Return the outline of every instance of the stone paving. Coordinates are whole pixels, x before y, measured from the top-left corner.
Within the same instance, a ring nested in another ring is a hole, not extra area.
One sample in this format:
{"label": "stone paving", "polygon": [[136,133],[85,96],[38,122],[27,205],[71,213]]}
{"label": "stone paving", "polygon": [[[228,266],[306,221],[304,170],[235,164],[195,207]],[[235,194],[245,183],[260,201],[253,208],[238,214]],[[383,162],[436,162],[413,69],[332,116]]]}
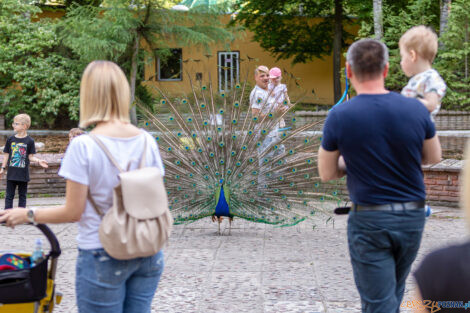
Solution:
{"label": "stone paving", "polygon": [[[267,225],[251,223],[236,219],[229,236],[226,220],[222,224],[222,235],[218,235],[216,224],[207,219],[186,225],[175,226],[169,246],[165,248],[166,267],[152,305],[152,312],[230,312],[239,313],[244,312],[263,313],[279,312],[288,313],[293,312],[351,313],[360,312],[360,301],[355,287],[347,247],[346,228],[347,216],[336,216],[334,223],[325,223],[325,216],[318,216],[313,230],[312,222],[305,222],[293,227],[279,228]],[[468,228],[460,209],[433,208],[434,213],[428,220],[418,258],[413,267],[430,251],[452,242],[460,242],[468,239]],[[77,254],[75,239],[77,230],[75,224],[51,225],[60,242],[63,253],[60,257],[56,281],[58,290],[65,295],[62,302],[53,312],[78,312],[75,303],[75,262]],[[0,226],[0,249],[19,249],[32,250],[35,238],[41,235],[32,226],[19,226],[13,230]],[[41,207],[64,203],[64,198],[28,199],[28,205]],[[412,301],[414,285],[411,276],[408,280],[404,301]],[[406,308],[401,312],[412,312]]]}

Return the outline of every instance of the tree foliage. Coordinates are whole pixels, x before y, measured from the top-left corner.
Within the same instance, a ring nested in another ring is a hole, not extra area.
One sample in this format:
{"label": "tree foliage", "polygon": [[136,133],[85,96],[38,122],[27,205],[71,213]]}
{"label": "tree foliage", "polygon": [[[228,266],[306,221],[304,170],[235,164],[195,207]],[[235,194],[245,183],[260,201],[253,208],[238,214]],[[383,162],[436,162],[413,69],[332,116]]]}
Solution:
{"label": "tree foliage", "polygon": [[32,118],[33,125],[48,126],[54,125],[56,116],[62,111],[76,119],[78,115],[78,91],[76,87],[79,83],[79,74],[76,62],[58,52],[58,43],[56,35],[57,24],[45,19],[35,22],[31,21],[40,11],[37,7],[14,0],[3,0],[0,4],[0,97],[1,108],[8,120],[20,112],[28,112]]}
{"label": "tree foliage", "polygon": [[[470,109],[468,70],[465,76],[465,59],[468,63],[469,50],[468,35],[468,21],[470,17],[470,9],[465,0],[454,0],[452,3],[447,28],[439,40],[440,44],[437,56],[433,65],[440,73],[448,87],[447,93],[442,102],[442,109],[455,110]],[[406,84],[408,80],[401,69],[398,42],[402,34],[412,27],[418,25],[425,25],[430,27],[439,34],[440,20],[441,15],[439,1],[429,0],[394,1],[384,1],[384,15],[384,36],[383,40],[390,50],[390,69],[386,84],[388,89],[399,92]],[[374,32],[372,18],[365,14],[361,16],[362,23],[359,37],[373,37]]]}

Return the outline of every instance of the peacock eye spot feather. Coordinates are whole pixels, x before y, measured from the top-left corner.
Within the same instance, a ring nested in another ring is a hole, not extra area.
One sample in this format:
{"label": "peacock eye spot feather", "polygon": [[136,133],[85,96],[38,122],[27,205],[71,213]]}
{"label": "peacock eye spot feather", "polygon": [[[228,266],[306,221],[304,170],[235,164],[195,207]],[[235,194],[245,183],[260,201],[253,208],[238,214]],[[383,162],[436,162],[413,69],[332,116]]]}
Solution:
{"label": "peacock eye spot feather", "polygon": [[286,132],[282,133],[282,137],[284,137],[284,138],[288,135],[285,133]]}
{"label": "peacock eye spot feather", "polygon": [[209,154],[210,157],[214,157],[215,154],[212,152]]}
{"label": "peacock eye spot feather", "polygon": [[190,147],[188,146],[183,147],[186,149],[184,150],[190,150]]}
{"label": "peacock eye spot feather", "polygon": [[192,122],[193,119],[189,117],[187,120],[188,122]]}
{"label": "peacock eye spot feather", "polygon": [[237,161],[236,166],[240,167],[238,166],[241,166],[241,162],[238,162]]}
{"label": "peacock eye spot feather", "polygon": [[258,98],[257,101],[258,104],[262,102],[262,99],[260,98]]}
{"label": "peacock eye spot feather", "polygon": [[253,131],[251,129],[249,132],[248,130],[248,135],[252,135],[253,133]]}
{"label": "peacock eye spot feather", "polygon": [[168,151],[172,151],[172,148],[170,147],[167,148]]}
{"label": "peacock eye spot feather", "polygon": [[169,119],[171,121],[175,120],[174,119],[174,117],[170,116]]}
{"label": "peacock eye spot feather", "polygon": [[219,145],[220,147],[224,147],[225,146],[224,142],[220,142]]}
{"label": "peacock eye spot feather", "polygon": [[241,87],[238,83],[235,87],[236,89],[240,89]]}
{"label": "peacock eye spot feather", "polygon": [[273,148],[275,150],[277,150],[279,148],[278,145],[274,145]]}
{"label": "peacock eye spot feather", "polygon": [[220,160],[219,162],[221,165],[225,164],[225,161],[224,160]]}
{"label": "peacock eye spot feather", "polygon": [[199,153],[202,153],[203,151],[200,147],[198,150]]}
{"label": "peacock eye spot feather", "polygon": [[283,103],[285,105],[288,103],[287,100],[284,100]]}
{"label": "peacock eye spot feather", "polygon": [[304,178],[308,179],[309,177],[310,179],[310,175],[308,174],[304,174]]}
{"label": "peacock eye spot feather", "polygon": [[207,121],[204,121],[203,123],[206,127],[209,123]]}
{"label": "peacock eye spot feather", "polygon": [[147,122],[145,122],[145,125],[148,126],[150,124]]}
{"label": "peacock eye spot feather", "polygon": [[220,111],[219,109],[219,114],[224,114],[224,110],[222,108]]}
{"label": "peacock eye spot feather", "polygon": [[157,136],[156,138],[155,136],[156,141],[159,141],[160,139],[161,138]]}
{"label": "peacock eye spot feather", "polygon": [[202,86],[202,90],[206,90],[208,88],[206,86]]}
{"label": "peacock eye spot feather", "polygon": [[231,156],[235,156],[236,154],[235,150],[234,152],[233,150],[231,153]]}
{"label": "peacock eye spot feather", "polygon": [[270,113],[267,115],[271,118],[274,116],[272,115],[274,114]]}
{"label": "peacock eye spot feather", "polygon": [[219,172],[215,172],[215,176],[219,176],[221,174]]}
{"label": "peacock eye spot feather", "polygon": [[305,144],[309,143],[309,139],[305,139],[304,142]]}
{"label": "peacock eye spot feather", "polygon": [[166,104],[166,100],[161,100],[161,102],[160,100],[161,104],[165,105]]}
{"label": "peacock eye spot feather", "polygon": [[192,135],[193,138],[196,138],[197,136],[196,132],[195,134],[194,132]]}
{"label": "peacock eye spot feather", "polygon": [[212,137],[207,137],[207,141],[211,141],[212,139]]}
{"label": "peacock eye spot feather", "polygon": [[237,120],[235,118],[233,121],[232,119],[232,124],[237,124]]}
{"label": "peacock eye spot feather", "polygon": [[283,175],[282,177],[281,175],[279,178],[280,181],[283,181],[284,179]]}
{"label": "peacock eye spot feather", "polygon": [[207,106],[205,104],[201,104],[200,106],[201,108],[205,108]]}
{"label": "peacock eye spot feather", "polygon": [[295,117],[293,119],[292,117],[292,122],[295,123],[297,121]]}
{"label": "peacock eye spot feather", "polygon": [[259,118],[255,117],[254,116],[253,121],[257,122],[255,121],[258,121],[258,119]]}
{"label": "peacock eye spot feather", "polygon": [[261,142],[257,142],[256,144],[258,148],[259,147],[261,146]]}
{"label": "peacock eye spot feather", "polygon": [[219,127],[217,129],[219,132],[223,130],[221,129],[223,128]]}
{"label": "peacock eye spot feather", "polygon": [[221,97],[225,97],[225,93],[221,93]]}
{"label": "peacock eye spot feather", "polygon": [[183,104],[187,104],[189,102],[185,99],[183,99],[182,102]]}
{"label": "peacock eye spot feather", "polygon": [[253,163],[254,161],[253,157],[252,159],[251,157],[249,160],[250,163]]}
{"label": "peacock eye spot feather", "polygon": [[289,150],[289,154],[291,155],[295,153],[295,151],[293,150]]}
{"label": "peacock eye spot feather", "polygon": [[267,132],[264,128],[261,132],[262,134],[266,134]]}
{"label": "peacock eye spot feather", "polygon": [[296,168],[292,168],[292,172],[294,173],[298,170]]}
{"label": "peacock eye spot feather", "polygon": [[264,163],[268,163],[269,161],[268,157],[267,159],[266,157],[263,161]]}
{"label": "peacock eye spot feather", "polygon": [[237,107],[239,107],[240,103],[239,105],[239,102],[234,102],[234,106]]}
{"label": "peacock eye spot feather", "polygon": [[182,133],[178,132],[177,135],[179,137],[183,136],[182,135]]}
{"label": "peacock eye spot feather", "polygon": [[243,147],[242,145],[242,150],[247,150],[247,146],[245,144]]}

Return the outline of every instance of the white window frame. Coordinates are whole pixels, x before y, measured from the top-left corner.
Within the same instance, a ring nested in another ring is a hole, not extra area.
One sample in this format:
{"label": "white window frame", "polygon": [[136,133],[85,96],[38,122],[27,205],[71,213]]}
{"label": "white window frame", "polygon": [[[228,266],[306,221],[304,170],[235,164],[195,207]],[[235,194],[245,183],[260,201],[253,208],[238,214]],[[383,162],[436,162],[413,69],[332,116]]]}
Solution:
{"label": "white window frame", "polygon": [[[231,90],[230,88],[234,86],[239,83],[240,75],[240,52],[236,51],[225,51],[221,52],[218,52],[218,86],[219,92],[223,92]],[[227,77],[227,71],[222,67],[226,67],[225,59],[226,61],[228,56],[232,60],[236,57],[236,63],[233,67],[233,61],[231,61],[231,73],[232,73],[231,77]],[[230,84],[228,79],[228,78],[230,78]]]}
{"label": "white window frame", "polygon": [[157,59],[157,80],[160,81],[182,81],[183,77],[182,69],[183,63],[183,49],[181,48],[172,48],[171,50],[177,49],[181,50],[180,67],[180,78],[170,79],[161,78],[160,75],[160,63],[161,61],[159,56]]}

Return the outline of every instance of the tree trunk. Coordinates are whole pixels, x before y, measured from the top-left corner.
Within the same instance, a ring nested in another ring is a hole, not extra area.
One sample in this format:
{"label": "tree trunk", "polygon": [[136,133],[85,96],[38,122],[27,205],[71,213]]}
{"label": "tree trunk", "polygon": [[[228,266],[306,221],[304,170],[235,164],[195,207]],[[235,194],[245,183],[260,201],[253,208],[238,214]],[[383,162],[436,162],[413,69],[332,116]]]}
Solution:
{"label": "tree trunk", "polygon": [[375,39],[380,40],[383,38],[383,15],[382,4],[382,0],[373,0],[373,10],[374,28]]}
{"label": "tree trunk", "polygon": [[335,0],[334,32],[333,53],[333,80],[334,88],[334,102],[337,103],[341,97],[341,63],[342,41],[342,0]]}
{"label": "tree trunk", "polygon": [[440,19],[439,37],[441,37],[445,32],[447,28],[451,0],[442,0],[441,4]]}
{"label": "tree trunk", "polygon": [[131,96],[131,102],[130,115],[131,123],[135,125],[137,125],[136,107],[134,101],[135,103],[135,98],[136,80],[138,64],[138,58],[140,43],[140,36],[137,32],[133,49],[130,80]]}

